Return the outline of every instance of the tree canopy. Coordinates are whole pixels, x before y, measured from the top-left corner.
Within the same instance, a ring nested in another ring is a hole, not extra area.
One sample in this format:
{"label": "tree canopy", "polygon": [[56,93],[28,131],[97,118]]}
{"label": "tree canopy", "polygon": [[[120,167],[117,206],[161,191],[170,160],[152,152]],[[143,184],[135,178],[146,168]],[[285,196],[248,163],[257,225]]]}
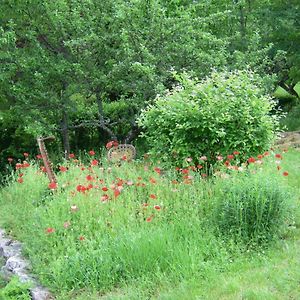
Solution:
{"label": "tree canopy", "polygon": [[33,146],[38,135],[54,135],[61,139],[66,158],[71,149],[99,146],[111,138],[129,142],[137,137],[139,129],[135,121],[143,108],[176,82],[172,72],[186,72],[200,79],[215,71],[242,69],[251,69],[267,79],[269,92],[277,85],[281,85],[293,92],[293,88],[300,80],[299,66],[300,58],[298,50],[300,46],[299,1],[273,0],[233,0],[194,1],[184,0],[109,0],[105,1],[87,0],[83,1],[75,0],[2,0],[0,6],[0,121],[1,155],[3,159],[14,154],[17,145],[21,151]]}

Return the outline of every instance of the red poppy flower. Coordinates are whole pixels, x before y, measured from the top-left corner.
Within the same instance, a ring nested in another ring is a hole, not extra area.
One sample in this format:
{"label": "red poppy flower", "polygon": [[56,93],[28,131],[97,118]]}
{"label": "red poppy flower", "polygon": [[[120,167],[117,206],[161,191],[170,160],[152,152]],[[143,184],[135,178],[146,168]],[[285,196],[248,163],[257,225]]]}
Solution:
{"label": "red poppy flower", "polygon": [[125,155],[123,155],[121,159],[124,161],[128,160],[127,159],[127,156]]}
{"label": "red poppy flower", "polygon": [[75,154],[71,153],[69,155],[70,160],[71,159],[75,158]]}
{"label": "red poppy flower", "polygon": [[161,207],[159,205],[155,205],[154,208],[155,209],[159,211],[160,209],[161,211]]}
{"label": "red poppy flower", "polygon": [[67,170],[67,168],[63,166],[60,166],[59,169],[61,172],[66,172]]}
{"label": "red poppy flower", "polygon": [[119,186],[119,187],[123,185],[124,183],[124,181],[122,179],[118,178],[117,186]]}
{"label": "red poppy flower", "polygon": [[98,164],[98,160],[94,159],[93,161],[92,159],[91,165],[93,166],[97,166]]}
{"label": "red poppy flower", "polygon": [[264,156],[268,156],[269,154],[269,152],[267,150],[265,153],[264,151]]}
{"label": "red poppy flower", "polygon": [[198,164],[197,167],[198,169],[202,169],[204,167],[202,165]]}
{"label": "red poppy flower", "polygon": [[102,191],[106,192],[107,190],[108,192],[108,188],[106,187],[102,187]]}
{"label": "red poppy flower", "polygon": [[157,167],[155,167],[154,170],[156,173],[161,174],[161,169]]}
{"label": "red poppy flower", "polygon": [[234,151],[233,154],[235,155],[239,155],[241,153],[238,151]]}
{"label": "red poppy flower", "polygon": [[227,168],[230,164],[230,163],[227,159],[224,163],[226,167],[227,165]]}
{"label": "red poppy flower", "polygon": [[263,155],[258,155],[257,157],[258,159],[262,159],[263,157]]}
{"label": "red poppy flower", "polygon": [[25,152],[24,154],[23,152],[24,157],[28,157],[29,155],[29,154]]}
{"label": "red poppy flower", "polygon": [[24,181],[23,178],[18,178],[18,180],[16,180],[20,183],[24,183],[22,182]]}
{"label": "red poppy flower", "polygon": [[94,154],[95,156],[95,152],[92,150],[90,150],[89,153],[89,155],[93,156]]}
{"label": "red poppy flower", "polygon": [[234,158],[234,155],[227,155],[227,158],[230,160]]}
{"label": "red poppy flower", "polygon": [[111,141],[106,144],[106,148],[109,149],[113,147],[113,141]]}
{"label": "red poppy flower", "polygon": [[42,172],[46,173],[47,171],[45,166],[41,166],[40,168]]}
{"label": "red poppy flower", "polygon": [[85,240],[85,237],[84,236],[80,236],[79,239],[81,241]]}
{"label": "red poppy flower", "polygon": [[208,176],[206,175],[208,174],[204,173],[200,175],[203,177],[201,178],[206,178]]}
{"label": "red poppy flower", "polygon": [[120,194],[120,190],[119,189],[115,189],[114,192],[114,197],[117,198]]}
{"label": "red poppy flower", "polygon": [[148,207],[150,205],[147,203],[143,203],[142,207],[143,206],[144,207]]}
{"label": "red poppy flower", "polygon": [[13,160],[14,159],[9,157],[8,159],[7,159],[10,164]]}
{"label": "red poppy flower", "polygon": [[19,173],[18,177],[19,175],[19,177],[23,177],[24,174],[23,173]]}
{"label": "red poppy flower", "polygon": [[187,169],[182,169],[181,173],[184,174],[188,174],[189,172],[189,170]]}
{"label": "red poppy flower", "polygon": [[249,164],[250,163],[254,163],[255,162],[255,158],[251,157],[247,160]]}
{"label": "red poppy flower", "polygon": [[49,226],[46,230],[46,233],[49,234],[56,232],[55,231],[55,229],[50,227]]}
{"label": "red poppy flower", "polygon": [[222,159],[224,158],[220,155],[219,155],[216,157],[218,161],[224,160]]}
{"label": "red poppy flower", "polygon": [[86,176],[86,179],[89,181],[95,180],[94,179],[90,174]]}
{"label": "red poppy flower", "polygon": [[153,199],[157,199],[157,196],[154,194],[150,194],[150,198]]}
{"label": "red poppy flower", "polygon": [[281,154],[275,154],[275,157],[279,159],[283,159],[282,158]]}
{"label": "red poppy flower", "polygon": [[153,218],[153,216],[148,217],[146,218],[146,222],[151,222]]}
{"label": "red poppy flower", "polygon": [[289,174],[286,170],[284,173],[283,171],[283,176],[288,176]]}
{"label": "red poppy flower", "polygon": [[76,188],[77,191],[80,192],[84,193],[87,189],[86,187],[82,185],[78,185]]}
{"label": "red poppy flower", "polygon": [[53,190],[57,188],[57,183],[56,182],[52,182],[48,184],[48,188]]}

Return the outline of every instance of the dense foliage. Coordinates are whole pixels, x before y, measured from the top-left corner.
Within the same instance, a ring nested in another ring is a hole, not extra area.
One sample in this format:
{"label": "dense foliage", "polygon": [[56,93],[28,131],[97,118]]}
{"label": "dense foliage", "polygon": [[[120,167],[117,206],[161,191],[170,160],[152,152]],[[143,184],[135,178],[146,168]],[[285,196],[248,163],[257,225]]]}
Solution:
{"label": "dense foliage", "polygon": [[270,112],[276,107],[274,102],[265,93],[259,78],[252,73],[239,71],[239,72],[212,73],[210,76],[198,83],[187,77],[180,78],[181,84],[164,96],[157,97],[153,104],[143,111],[139,123],[144,127],[146,140],[150,146],[152,155],[170,161],[169,150],[174,154],[170,162],[180,165],[188,156],[197,164],[202,156],[206,156],[210,164],[218,161],[218,156],[223,156],[239,151],[239,159],[243,161],[247,159],[247,155],[253,155],[261,153],[268,149],[272,144],[278,124],[278,117]]}
{"label": "dense foliage", "polygon": [[[52,150],[62,153],[63,148],[67,156],[70,151],[103,145],[109,138],[130,142],[138,136],[139,130],[135,121],[141,110],[160,93],[176,84],[172,75],[173,69],[179,73],[185,71],[201,79],[208,75],[213,67],[217,70],[250,68],[263,76],[276,74],[276,83],[296,97],[294,87],[299,80],[299,4],[298,0],[254,1],[245,0],[229,1],[192,1],[138,0],[80,1],[2,0],[0,6],[0,111],[1,165],[5,163],[8,156],[19,158],[16,149],[35,152],[35,138],[39,135],[55,135],[58,139]],[[273,92],[270,85],[268,92]]]}

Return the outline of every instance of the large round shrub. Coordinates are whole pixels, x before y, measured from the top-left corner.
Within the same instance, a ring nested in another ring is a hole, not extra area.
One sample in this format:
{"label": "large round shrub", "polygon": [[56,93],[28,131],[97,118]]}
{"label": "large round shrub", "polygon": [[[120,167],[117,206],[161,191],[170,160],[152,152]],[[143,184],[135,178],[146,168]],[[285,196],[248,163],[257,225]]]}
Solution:
{"label": "large round shrub", "polygon": [[144,135],[151,148],[151,152],[157,155],[162,159],[172,160],[173,162],[180,163],[187,157],[192,157],[195,161],[202,155],[206,155],[211,163],[215,162],[216,155],[226,155],[236,151],[240,152],[241,157],[260,153],[272,144],[278,125],[278,115],[271,114],[275,104],[269,96],[265,94],[257,75],[248,71],[238,71],[234,72],[212,73],[211,76],[200,82],[191,79],[184,75],[181,79],[180,85],[163,96],[158,96],[152,105],[142,112],[139,123],[144,129]]}

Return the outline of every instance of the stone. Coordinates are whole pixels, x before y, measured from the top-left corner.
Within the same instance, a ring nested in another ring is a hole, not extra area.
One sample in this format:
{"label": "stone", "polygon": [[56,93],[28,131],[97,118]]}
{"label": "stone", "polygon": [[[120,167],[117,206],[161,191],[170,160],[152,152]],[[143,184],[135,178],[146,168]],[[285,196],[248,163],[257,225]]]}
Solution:
{"label": "stone", "polygon": [[48,290],[40,286],[36,286],[35,288],[31,289],[31,294],[32,300],[47,300],[54,299],[51,295]]}
{"label": "stone", "polygon": [[10,271],[14,272],[15,269],[25,269],[28,265],[28,264],[22,257],[18,256],[13,256],[9,258],[8,258],[6,262],[5,267]]}
{"label": "stone", "polygon": [[27,272],[23,270],[25,269],[17,268],[15,269],[14,269],[13,273],[18,276],[18,277],[20,281],[20,282],[24,283],[28,283],[28,282],[32,284],[34,286],[36,285],[35,281],[33,277],[26,273]]}
{"label": "stone", "polygon": [[12,240],[7,238],[0,238],[0,249],[4,247],[5,246],[9,246],[12,242]]}
{"label": "stone", "polygon": [[0,275],[4,280],[8,281],[12,275],[12,272],[8,271],[5,266],[2,266],[0,270]]}
{"label": "stone", "polygon": [[32,300],[47,300],[54,299],[49,291],[45,288],[39,285],[32,275],[28,273],[30,265],[21,255],[22,249],[22,245],[21,243],[8,238],[5,235],[5,231],[2,229],[0,229],[0,256],[4,257],[5,261],[5,266],[0,268],[0,275],[7,279],[9,279],[13,274],[17,275],[20,281],[24,283],[31,283],[32,288],[30,289],[31,295]]}
{"label": "stone", "polygon": [[20,255],[21,255],[21,243],[16,242],[12,241],[9,245],[0,247],[0,255],[7,259],[13,256]]}

